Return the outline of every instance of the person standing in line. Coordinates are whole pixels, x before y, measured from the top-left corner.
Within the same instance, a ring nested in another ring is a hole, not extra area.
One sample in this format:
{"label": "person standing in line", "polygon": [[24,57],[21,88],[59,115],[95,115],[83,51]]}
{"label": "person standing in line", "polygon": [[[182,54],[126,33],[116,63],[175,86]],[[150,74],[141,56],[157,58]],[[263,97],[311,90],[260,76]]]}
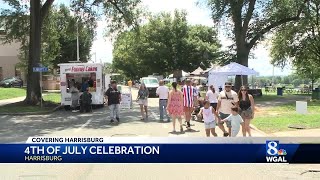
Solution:
{"label": "person standing in line", "polygon": [[129,89],[133,88],[132,87],[132,81],[130,80],[129,79],[128,84]]}
{"label": "person standing in line", "polygon": [[169,93],[169,88],[164,85],[164,81],[162,80],[160,80],[159,85],[158,89],[157,87],[156,93],[159,97],[159,107],[160,117],[160,121],[163,121],[164,115],[166,116],[168,122],[170,122],[170,117],[167,112],[166,109],[168,101]]}
{"label": "person standing in line", "polygon": [[212,106],[210,106],[210,102],[206,100],[204,102],[204,107],[202,107],[199,113],[199,116],[203,116],[204,123],[205,127],[206,135],[208,137],[210,137],[210,131],[212,135],[216,137],[217,135],[215,131],[216,123],[216,118],[219,118],[218,114]]}
{"label": "person standing in line", "polygon": [[72,112],[77,112],[76,109],[78,107],[79,99],[79,91],[76,86],[76,83],[74,79],[72,79],[71,87],[70,90],[71,94],[72,106],[71,105],[72,109]]}
{"label": "person standing in line", "polygon": [[200,92],[198,87],[197,86],[197,81],[194,81],[193,83],[193,87],[194,101],[194,107],[197,107],[199,104],[198,99],[199,101],[199,96]]}
{"label": "person standing in line", "polygon": [[113,123],[114,121],[115,118],[119,124],[120,121],[119,114],[120,114],[120,110],[121,94],[119,90],[117,88],[117,83],[116,81],[112,81],[111,83],[111,87],[107,90],[105,94],[109,108],[110,112],[110,118],[111,118],[110,122]]}
{"label": "person standing in line", "polygon": [[185,117],[187,125],[187,129],[190,129],[191,127],[190,121],[192,116],[191,115],[193,111],[194,103],[194,95],[193,86],[191,86],[191,80],[189,79],[187,79],[185,84],[182,89],[183,95],[183,103],[185,115]]}
{"label": "person standing in line", "polygon": [[[144,83],[143,82],[140,86],[138,93],[138,95],[137,99],[140,106],[141,114],[142,117],[141,120],[148,120],[148,102],[149,92]],[[145,110],[145,115],[144,113]]]}
{"label": "person standing in line", "polygon": [[[218,114],[219,113],[220,118],[223,119],[227,118],[232,112],[231,109],[232,107],[237,106],[238,108],[238,103],[239,101],[238,96],[236,92],[232,90],[232,83],[228,82],[225,83],[225,89],[219,93],[217,108],[216,110]],[[223,131],[225,137],[230,136],[231,134],[231,123],[230,121],[226,121],[227,126],[228,128],[228,132],[225,130],[224,123],[223,121],[219,121],[218,126],[219,124],[219,128]]]}
{"label": "person standing in line", "polygon": [[84,92],[85,92],[89,86],[88,82],[89,82],[88,78],[87,80],[84,80],[83,84],[82,82],[81,91]]}
{"label": "person standing in line", "polygon": [[81,114],[83,112],[92,112],[92,95],[89,91],[89,87],[88,87],[85,92],[84,91],[80,97],[80,110]]}
{"label": "person standing in line", "polygon": [[221,121],[222,122],[230,122],[232,127],[231,128],[231,137],[236,137],[240,130],[240,125],[242,128],[242,132],[244,137],[245,135],[245,133],[244,122],[242,118],[238,113],[239,109],[238,107],[232,107],[231,110],[232,111],[230,115]]}
{"label": "person standing in line", "polygon": [[219,97],[218,92],[217,94],[213,85],[212,84],[209,88],[209,89],[206,94],[206,100],[208,100],[209,101],[211,106],[216,110],[217,109],[218,97]]}
{"label": "person standing in line", "polygon": [[254,115],[255,105],[253,96],[250,94],[248,94],[248,88],[244,86],[242,86],[238,94],[239,98],[239,101],[240,115],[244,121],[244,125],[245,131],[244,135],[245,137],[247,132],[250,137],[251,137],[250,121],[254,118]]}
{"label": "person standing in line", "polygon": [[173,89],[170,91],[169,96],[168,103],[166,108],[168,112],[171,116],[173,124],[173,132],[177,131],[175,129],[176,118],[177,119],[178,119],[180,126],[180,132],[183,132],[182,121],[182,117],[184,113],[183,106],[183,93],[179,90],[177,90],[177,84],[178,83],[174,82],[172,84]]}

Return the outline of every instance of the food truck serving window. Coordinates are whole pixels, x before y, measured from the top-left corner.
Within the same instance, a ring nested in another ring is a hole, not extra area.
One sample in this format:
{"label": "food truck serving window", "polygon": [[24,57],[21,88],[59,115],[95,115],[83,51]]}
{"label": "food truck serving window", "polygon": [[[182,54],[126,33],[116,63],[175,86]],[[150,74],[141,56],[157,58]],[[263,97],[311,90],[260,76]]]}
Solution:
{"label": "food truck serving window", "polygon": [[66,74],[67,86],[67,93],[69,93],[70,88],[74,85],[80,92],[84,92],[88,87],[90,92],[96,92],[96,73],[68,73]]}

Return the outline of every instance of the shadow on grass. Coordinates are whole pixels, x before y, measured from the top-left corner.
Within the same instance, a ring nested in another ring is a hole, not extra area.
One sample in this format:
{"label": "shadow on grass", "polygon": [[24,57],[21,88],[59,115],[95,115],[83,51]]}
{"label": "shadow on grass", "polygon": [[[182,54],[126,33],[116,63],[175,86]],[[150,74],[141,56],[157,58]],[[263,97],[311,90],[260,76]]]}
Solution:
{"label": "shadow on grass", "polygon": [[59,106],[59,104],[51,101],[47,101],[43,102],[43,108],[41,108],[38,104],[37,106],[33,105],[28,105],[24,103],[26,102],[20,101],[22,102],[18,102],[5,105],[1,106],[0,107],[0,112],[3,113],[19,113],[36,112],[45,112],[50,111],[54,108]]}

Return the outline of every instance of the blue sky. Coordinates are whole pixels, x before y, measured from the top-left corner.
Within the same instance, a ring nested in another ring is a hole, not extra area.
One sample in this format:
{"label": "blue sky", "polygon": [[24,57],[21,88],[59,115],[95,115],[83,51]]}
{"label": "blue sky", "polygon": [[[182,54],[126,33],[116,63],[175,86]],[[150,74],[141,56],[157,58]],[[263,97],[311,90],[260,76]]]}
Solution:
{"label": "blue sky", "polygon": [[[158,13],[162,11],[172,12],[176,9],[183,9],[187,11],[188,15],[187,19],[190,24],[200,24],[210,26],[214,26],[214,25],[210,17],[210,12],[206,9],[202,7],[196,6],[197,0],[142,0],[144,6],[146,6],[150,11],[154,13]],[[95,61],[95,59],[99,62],[112,62],[112,43],[109,38],[104,37],[104,32],[106,25],[105,21],[98,21],[97,36],[93,44],[91,54],[92,52],[92,60]],[[254,69],[260,73],[260,76],[271,76],[273,73],[273,67],[270,63],[270,57],[269,52],[270,46],[265,42],[258,45],[256,49],[252,51],[254,55],[254,59],[249,59],[249,67]],[[286,69],[274,68],[274,75],[286,75],[292,72],[290,67],[284,68]],[[223,33],[220,33],[219,38],[221,42],[224,47],[230,45],[231,41],[224,36]],[[62,3],[67,3],[70,1],[62,0],[56,0],[55,4]],[[2,4],[2,0],[0,0],[0,4]]]}

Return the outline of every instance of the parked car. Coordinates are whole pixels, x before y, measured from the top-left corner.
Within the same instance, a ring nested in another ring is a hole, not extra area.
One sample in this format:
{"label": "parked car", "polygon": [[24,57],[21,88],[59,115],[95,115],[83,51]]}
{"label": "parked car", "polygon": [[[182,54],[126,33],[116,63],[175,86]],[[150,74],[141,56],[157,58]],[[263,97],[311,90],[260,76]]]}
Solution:
{"label": "parked car", "polygon": [[23,80],[19,77],[9,77],[11,78],[6,78],[1,81],[0,82],[0,87],[23,87]]}

